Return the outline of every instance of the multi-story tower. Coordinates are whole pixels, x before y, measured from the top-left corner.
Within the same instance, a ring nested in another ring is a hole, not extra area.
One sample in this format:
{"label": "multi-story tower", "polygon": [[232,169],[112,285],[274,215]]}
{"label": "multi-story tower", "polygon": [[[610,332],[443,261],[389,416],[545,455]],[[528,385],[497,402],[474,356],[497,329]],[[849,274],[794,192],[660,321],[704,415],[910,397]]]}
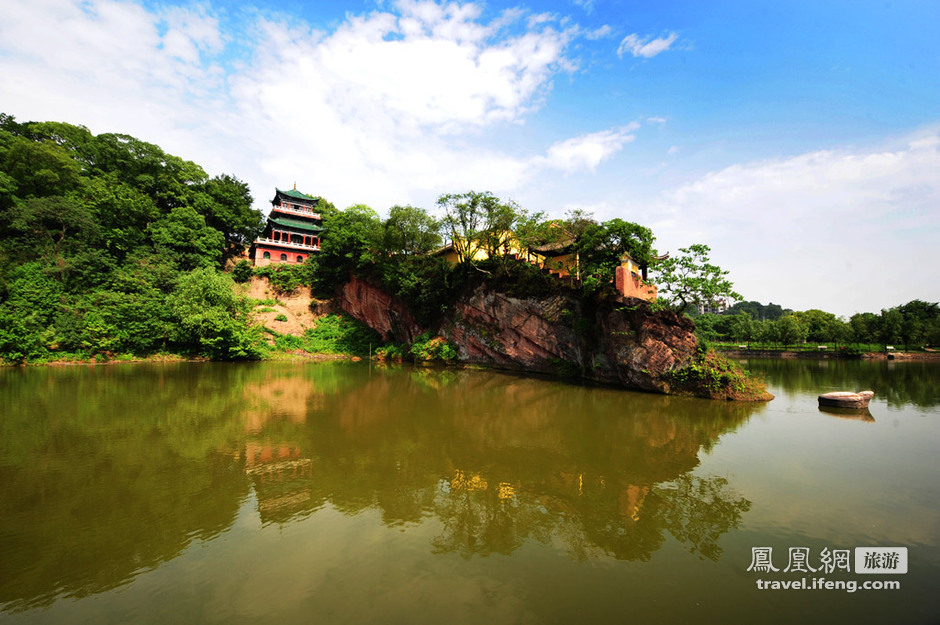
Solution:
{"label": "multi-story tower", "polygon": [[277,188],[275,197],[272,201],[273,209],[268,217],[264,232],[252,245],[251,258],[256,266],[263,266],[273,263],[302,263],[313,253],[320,251],[320,237],[323,230],[321,216],[316,210],[320,199],[297,191],[295,186],[294,190],[283,191]]}

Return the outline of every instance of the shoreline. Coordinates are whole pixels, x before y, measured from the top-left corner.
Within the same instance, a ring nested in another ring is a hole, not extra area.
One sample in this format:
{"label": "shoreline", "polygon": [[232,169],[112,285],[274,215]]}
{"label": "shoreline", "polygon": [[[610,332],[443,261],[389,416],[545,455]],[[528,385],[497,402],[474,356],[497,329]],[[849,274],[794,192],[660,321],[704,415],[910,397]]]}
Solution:
{"label": "shoreline", "polygon": [[736,350],[715,350],[728,357],[739,358],[755,357],[762,358],[798,359],[871,360],[918,361],[940,361],[940,352],[865,352],[857,354],[852,354],[836,351],[831,352],[825,351],[798,351],[764,350],[759,349],[749,350],[734,349]]}
{"label": "shoreline", "polygon": [[363,357],[348,354],[313,353],[294,351],[279,353],[275,356],[256,360],[214,360],[200,356],[189,356],[173,354],[164,354],[157,356],[136,356],[124,358],[120,357],[105,360],[85,359],[77,359],[71,360],[63,359],[38,362],[27,362],[14,364],[0,362],[0,368],[13,368],[43,366],[56,367],[85,366],[108,366],[120,364],[143,364],[150,363],[161,364],[184,363],[207,363],[211,362],[226,363],[252,363],[275,362],[308,361],[327,362],[325,361],[345,360],[360,361]]}

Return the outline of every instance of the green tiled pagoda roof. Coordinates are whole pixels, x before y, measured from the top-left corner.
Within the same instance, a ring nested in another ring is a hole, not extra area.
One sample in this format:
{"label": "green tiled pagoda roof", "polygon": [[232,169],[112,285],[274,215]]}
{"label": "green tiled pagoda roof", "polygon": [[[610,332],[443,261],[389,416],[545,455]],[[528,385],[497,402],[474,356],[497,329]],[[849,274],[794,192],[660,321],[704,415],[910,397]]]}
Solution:
{"label": "green tiled pagoda roof", "polygon": [[283,227],[292,228],[314,232],[319,232],[325,229],[322,227],[309,222],[297,219],[293,219],[288,217],[268,217],[270,222]]}
{"label": "green tiled pagoda roof", "polygon": [[295,189],[285,191],[280,189],[276,188],[276,193],[303,200],[315,201],[319,201],[319,198],[305,194]]}

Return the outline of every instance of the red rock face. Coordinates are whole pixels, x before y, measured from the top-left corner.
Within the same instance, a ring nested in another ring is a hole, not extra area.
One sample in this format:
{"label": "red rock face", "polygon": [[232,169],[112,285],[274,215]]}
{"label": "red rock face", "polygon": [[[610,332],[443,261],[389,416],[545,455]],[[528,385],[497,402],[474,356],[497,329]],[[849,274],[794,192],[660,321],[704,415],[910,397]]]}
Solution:
{"label": "red rock face", "polygon": [[[461,362],[534,372],[561,373],[642,390],[665,392],[669,390],[657,378],[662,372],[688,364],[696,349],[692,322],[671,312],[653,312],[645,301],[633,298],[618,298],[585,304],[572,294],[562,293],[541,297],[515,297],[483,285],[455,305],[454,311],[434,330],[457,347]],[[378,288],[359,279],[352,279],[342,290],[341,305],[346,312],[374,328],[390,340],[409,343],[424,331],[402,303]]]}
{"label": "red rock face", "polygon": [[384,339],[397,342],[410,343],[424,331],[401,301],[382,290],[363,280],[354,277],[342,287],[340,294],[340,306],[347,313],[370,326],[382,335]]}

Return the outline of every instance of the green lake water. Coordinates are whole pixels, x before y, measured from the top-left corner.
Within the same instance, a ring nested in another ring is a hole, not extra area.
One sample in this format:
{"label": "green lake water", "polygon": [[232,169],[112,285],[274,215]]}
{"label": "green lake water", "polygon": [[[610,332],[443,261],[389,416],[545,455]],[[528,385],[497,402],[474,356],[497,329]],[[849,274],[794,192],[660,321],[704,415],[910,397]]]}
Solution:
{"label": "green lake water", "polygon": [[[760,405],[658,396],[485,371],[370,367],[368,363],[150,364],[0,369],[0,623],[937,623],[940,617],[940,363],[765,360],[747,363],[764,375],[776,400]],[[906,548],[908,573],[861,574],[854,565],[826,571],[821,556],[866,547]],[[820,411],[815,398],[821,391],[874,389],[870,412],[835,414]],[[757,580],[785,582],[819,577],[842,585],[830,590],[758,589]],[[757,555],[769,553],[776,571],[755,571]],[[863,582],[900,582],[897,589],[861,589]],[[800,554],[816,572],[800,572]]]}

